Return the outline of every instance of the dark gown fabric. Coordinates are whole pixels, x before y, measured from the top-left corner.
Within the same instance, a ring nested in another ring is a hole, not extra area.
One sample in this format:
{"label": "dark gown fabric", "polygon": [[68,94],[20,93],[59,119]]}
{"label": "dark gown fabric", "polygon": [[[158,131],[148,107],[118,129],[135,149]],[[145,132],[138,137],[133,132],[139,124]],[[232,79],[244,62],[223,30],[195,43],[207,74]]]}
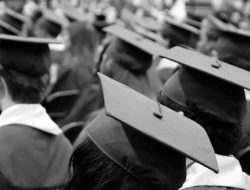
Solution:
{"label": "dark gown fabric", "polygon": [[71,44],[66,53],[64,63],[59,69],[57,82],[53,85],[51,89],[49,94],[52,94],[56,92],[71,90],[79,90],[79,94],[71,108],[68,108],[68,113],[66,117],[61,119],[57,122],[61,127],[72,122],[76,122],[83,121],[86,116],[93,111],[101,107],[102,103],[102,100],[100,92],[100,87],[96,79],[93,74],[94,66],[94,62],[95,52],[97,48],[98,39],[94,29],[89,26],[82,23],[74,23],[69,29],[70,40],[70,44]]}
{"label": "dark gown fabric", "polygon": [[8,189],[15,189],[14,187],[22,189],[26,189],[59,188],[66,184],[68,179],[68,165],[71,154],[72,148],[67,139],[62,135],[52,135],[30,127],[28,126],[16,124],[12,124],[10,125],[2,126],[0,129],[0,171],[3,175],[0,180],[0,187],[10,185]]}

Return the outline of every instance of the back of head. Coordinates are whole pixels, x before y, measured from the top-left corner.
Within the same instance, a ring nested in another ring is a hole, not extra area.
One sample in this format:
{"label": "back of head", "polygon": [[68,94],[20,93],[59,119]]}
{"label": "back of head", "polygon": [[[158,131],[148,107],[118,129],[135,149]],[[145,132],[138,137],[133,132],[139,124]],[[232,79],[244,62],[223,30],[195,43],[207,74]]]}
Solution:
{"label": "back of head", "polygon": [[195,48],[196,44],[198,40],[198,35],[192,33],[180,28],[165,22],[161,30],[161,35],[162,35],[164,39],[168,39],[169,41],[169,48],[171,48],[178,45],[185,45],[190,47]]}
{"label": "back of head", "polygon": [[148,70],[152,63],[152,56],[136,47],[125,42],[117,38],[114,38],[111,42],[109,46],[106,50],[107,59],[113,59],[113,61],[133,73],[138,74],[142,74],[146,72]]}
{"label": "back of head", "polygon": [[69,190],[74,190],[83,189],[90,190],[94,189],[99,190],[114,190],[112,189],[121,190],[150,190],[144,185],[137,181],[133,176],[128,173],[122,168],[105,156],[96,146],[91,140],[87,139],[76,148],[71,158],[71,165],[74,173],[66,189]]}
{"label": "back of head", "polygon": [[222,34],[215,43],[213,48],[217,53],[219,59],[230,64],[248,71],[250,71],[250,55],[248,51],[249,47],[250,38],[249,37],[239,36],[231,34]]}
{"label": "back of head", "polygon": [[95,52],[99,41],[97,32],[95,30],[91,24],[87,22],[79,22],[81,23],[76,22],[74,23],[73,23],[68,27],[69,41],[69,47],[71,52],[77,52],[82,51],[83,48],[88,50],[91,54],[91,52]]}
{"label": "back of head", "polygon": [[9,92],[12,97],[13,101],[24,103],[39,103],[47,86],[49,79],[50,53],[47,45],[38,45],[26,43],[21,43],[13,41],[6,41],[2,40],[0,44],[0,52],[1,50],[0,59],[1,68],[0,72],[3,77],[6,81]]}
{"label": "back of head", "polygon": [[215,152],[219,154],[226,155],[232,154],[233,147],[239,139],[241,134],[241,123],[246,111],[246,100],[244,92],[242,88],[224,81],[194,70],[184,67],[175,73],[165,84],[162,90],[158,94],[157,100],[164,105],[176,111],[182,111],[186,116],[200,124],[207,132],[215,149]]}

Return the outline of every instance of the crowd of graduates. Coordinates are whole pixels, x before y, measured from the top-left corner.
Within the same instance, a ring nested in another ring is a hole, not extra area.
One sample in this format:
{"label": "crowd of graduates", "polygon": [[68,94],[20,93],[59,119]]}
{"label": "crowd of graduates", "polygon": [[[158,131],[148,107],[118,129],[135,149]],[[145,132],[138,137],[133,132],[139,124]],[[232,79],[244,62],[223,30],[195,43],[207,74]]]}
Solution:
{"label": "crowd of graduates", "polygon": [[250,190],[250,0],[212,0],[94,0],[71,1],[63,0],[0,0],[0,184],[0,190],[178,190]]}

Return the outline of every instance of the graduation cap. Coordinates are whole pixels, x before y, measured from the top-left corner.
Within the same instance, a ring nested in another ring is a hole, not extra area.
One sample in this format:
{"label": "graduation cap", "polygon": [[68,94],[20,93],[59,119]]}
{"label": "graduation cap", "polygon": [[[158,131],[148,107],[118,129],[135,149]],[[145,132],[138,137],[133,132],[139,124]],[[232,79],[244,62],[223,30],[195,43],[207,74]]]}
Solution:
{"label": "graduation cap", "polygon": [[182,184],[186,177],[186,157],[190,158],[195,161],[218,173],[218,167],[214,152],[205,130],[196,123],[165,107],[124,85],[102,74],[99,74],[103,91],[106,112],[101,113],[92,123],[85,128],[83,138],[87,137],[98,147],[100,151],[131,175],[137,180],[149,187],[160,189],[178,189]]}
{"label": "graduation cap", "polygon": [[133,29],[138,33],[153,41],[158,43],[164,46],[167,46],[167,41],[163,39],[159,33],[155,33],[151,31],[137,25],[132,25]]}
{"label": "graduation cap", "polygon": [[69,20],[71,22],[79,22],[87,20],[87,17],[88,19],[89,15],[83,13],[73,8],[66,8],[68,9],[64,9],[63,11],[65,15]]}
{"label": "graduation cap", "polygon": [[177,45],[181,45],[181,44],[189,46],[193,48],[195,48],[197,42],[199,38],[200,31],[197,28],[190,25],[182,21],[179,21],[175,19],[168,17],[166,17],[161,30],[161,35],[162,33],[163,38],[169,39],[170,43],[170,48]]}
{"label": "graduation cap", "polygon": [[195,107],[210,116],[219,121],[240,124],[246,111],[246,101],[244,91],[244,89],[250,89],[250,73],[244,70],[214,58],[209,57],[198,52],[180,47],[175,47],[165,52],[166,53],[161,56],[185,66],[174,74],[164,85],[163,90],[166,96],[175,102],[185,107]]}
{"label": "graduation cap", "polygon": [[111,25],[113,26],[106,27],[105,26],[104,31],[113,35],[117,37],[127,43],[147,53],[148,54],[156,56],[163,54],[166,50],[166,48],[158,43],[154,42],[146,37],[145,35],[142,35],[130,30],[118,25]]}
{"label": "graduation cap", "polygon": [[41,8],[42,14],[43,16],[38,20],[38,24],[40,28],[46,31],[50,35],[54,38],[56,38],[60,33],[62,29],[68,26],[68,22],[67,19],[62,16],[60,16],[56,14],[51,10],[44,8],[42,10]]}
{"label": "graduation cap", "polygon": [[0,33],[12,35],[21,35],[21,31],[18,30],[7,23],[1,20],[0,21]]}
{"label": "graduation cap", "polygon": [[15,11],[10,9],[6,7],[5,7],[3,12],[1,13],[0,20],[5,21],[3,22],[7,23],[18,31],[22,31],[23,24],[27,22],[28,22],[28,18]]}
{"label": "graduation cap", "polygon": [[134,20],[135,18],[135,23],[144,28],[150,31],[156,32],[160,31],[161,27],[161,23],[160,22],[156,20],[151,17],[135,17]]}
{"label": "graduation cap", "polygon": [[3,67],[5,71],[15,71],[15,75],[24,75],[30,77],[40,77],[49,72],[50,60],[50,54],[48,44],[51,43],[60,43],[59,41],[41,38],[22,37],[3,34],[0,34],[0,49],[1,53],[0,56],[0,63]]}
{"label": "graduation cap", "polygon": [[214,17],[211,17],[207,18],[207,24],[204,26],[208,33],[208,35],[212,33],[216,35],[216,39],[213,45],[213,50],[217,51],[218,57],[219,59],[226,62],[246,70],[250,71],[250,55],[248,51],[248,50],[250,46],[250,32],[245,30],[240,29],[228,23],[225,23],[218,19]]}

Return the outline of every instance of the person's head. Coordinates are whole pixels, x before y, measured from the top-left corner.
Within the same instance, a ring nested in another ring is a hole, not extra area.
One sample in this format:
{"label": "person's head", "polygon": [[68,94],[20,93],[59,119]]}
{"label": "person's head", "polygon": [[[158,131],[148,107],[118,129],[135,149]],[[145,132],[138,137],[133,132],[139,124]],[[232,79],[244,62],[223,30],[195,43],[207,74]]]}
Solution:
{"label": "person's head", "polygon": [[75,22],[70,25],[67,30],[65,35],[66,39],[66,48],[70,51],[72,55],[78,55],[87,56],[92,55],[92,59],[94,59],[97,49],[99,41],[99,37],[97,33],[91,24],[87,22]]}
{"label": "person's head", "polygon": [[145,74],[147,70],[148,70],[152,63],[152,55],[151,55],[140,49],[118,38],[113,38],[110,42],[103,56],[103,58],[102,62],[100,66],[100,71],[105,73],[106,71],[108,72],[112,72],[112,66],[113,64],[117,64],[122,67],[134,74],[136,75]]}
{"label": "person's head", "polygon": [[226,62],[230,64],[246,70],[250,70],[250,57],[248,52],[250,40],[250,34],[246,31],[238,29],[213,17],[208,17],[202,21],[202,25],[200,39],[197,45],[197,50],[206,55],[211,56],[216,56],[220,60]]}
{"label": "person's head", "polygon": [[164,85],[162,90],[157,94],[157,100],[162,104],[178,112],[183,112],[185,116],[197,122],[205,129],[217,154],[226,155],[232,154],[233,148],[241,137],[241,123],[246,111],[246,100],[244,90],[240,87],[229,83],[214,77],[186,67],[183,67],[172,76],[170,78]]}
{"label": "person's head", "polygon": [[62,29],[61,25],[58,24],[49,20],[44,17],[41,17],[37,22],[35,25],[34,30],[34,34],[36,37],[49,38],[55,38],[60,34]]}
{"label": "person's head", "polygon": [[1,53],[0,58],[0,78],[1,76],[0,85],[0,101],[2,109],[6,101],[17,103],[40,103],[43,97],[43,93],[45,92],[49,79],[49,74],[50,57],[48,45],[46,43],[38,43],[34,42],[26,41],[26,38],[16,37],[8,37],[6,38],[1,38],[0,49]]}
{"label": "person's head", "polygon": [[221,31],[217,25],[217,23],[216,25],[217,19],[211,16],[209,16],[202,21],[200,34],[200,38],[197,44],[196,49],[202,53],[206,55],[211,56],[212,52],[214,49],[214,45],[217,40],[220,36],[221,35]]}
{"label": "person's head", "polygon": [[130,190],[134,189],[139,190],[149,190],[146,185],[142,184],[134,177],[127,172],[122,168],[120,167],[101,152],[93,142],[87,137],[81,145],[77,147],[73,154],[71,158],[71,165],[73,169],[74,174],[68,185],[67,190],[74,190],[83,189],[90,190],[94,189],[98,190],[102,189],[103,190],[110,190],[114,189],[119,190]]}
{"label": "person's head", "polygon": [[[98,74],[102,85],[106,111],[101,111],[97,117],[85,128],[79,136],[75,144],[76,148],[71,159],[71,166],[73,166],[72,176],[68,189],[79,189],[83,188],[101,190],[107,189],[126,190],[150,189],[159,190],[175,190],[180,188],[183,184],[186,178],[186,156],[205,166],[215,171],[217,167],[212,147],[205,132],[200,126],[175,112],[165,107],[160,105],[128,87],[102,74]],[[186,128],[183,128],[184,124]]]}
{"label": "person's head", "polygon": [[162,37],[168,41],[169,41],[169,43],[168,47],[171,48],[175,46],[182,45],[188,46],[192,48],[195,48],[199,37],[199,30],[196,28],[190,25],[183,22],[176,21],[173,19],[169,18],[167,19],[166,19],[162,26],[161,31],[161,33]]}

